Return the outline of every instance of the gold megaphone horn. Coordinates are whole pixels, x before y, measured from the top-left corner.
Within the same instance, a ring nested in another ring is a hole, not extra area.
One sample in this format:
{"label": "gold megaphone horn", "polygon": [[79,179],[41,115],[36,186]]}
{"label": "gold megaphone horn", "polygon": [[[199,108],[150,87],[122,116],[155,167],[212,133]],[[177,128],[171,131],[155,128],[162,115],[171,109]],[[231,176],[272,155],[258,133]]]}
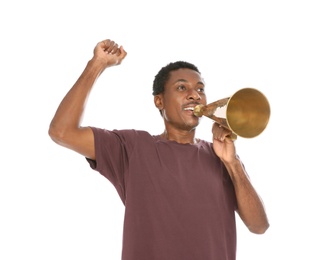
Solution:
{"label": "gold megaphone horn", "polygon": [[263,132],[267,125],[270,117],[270,106],[268,101],[264,94],[257,90],[252,88],[243,88],[234,93],[231,97],[225,98],[206,105],[197,105],[194,109],[194,115],[198,117],[205,116],[211,118],[222,126],[232,131],[231,139],[235,139],[239,136],[246,138],[251,138],[256,136]]}

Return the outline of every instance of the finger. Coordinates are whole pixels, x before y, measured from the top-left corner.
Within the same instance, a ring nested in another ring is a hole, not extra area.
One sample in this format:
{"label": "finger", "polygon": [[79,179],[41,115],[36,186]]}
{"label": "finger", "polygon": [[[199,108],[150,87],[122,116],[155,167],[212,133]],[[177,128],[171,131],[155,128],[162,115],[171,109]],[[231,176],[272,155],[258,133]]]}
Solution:
{"label": "finger", "polygon": [[127,55],[127,53],[123,47],[124,46],[120,46],[119,51],[120,53],[118,54],[122,56],[120,58],[122,59],[126,57]]}
{"label": "finger", "polygon": [[213,129],[213,135],[215,139],[223,142],[227,137],[231,136],[232,132],[226,128],[221,125],[216,124]]}
{"label": "finger", "polygon": [[214,140],[218,141],[219,142],[224,142],[225,138],[226,137],[220,136],[214,136]]}
{"label": "finger", "polygon": [[102,42],[105,44],[106,48],[110,48],[109,47],[114,45],[115,43],[115,42],[109,39],[107,39]]}
{"label": "finger", "polygon": [[234,143],[236,139],[231,137],[232,136],[226,136],[224,139],[225,142],[228,143]]}
{"label": "finger", "polygon": [[100,42],[101,45],[105,50],[109,48],[111,41],[110,39],[105,39],[107,40],[102,40],[104,41]]}
{"label": "finger", "polygon": [[104,46],[104,51],[107,53],[115,54],[117,52],[118,48],[118,44],[111,40],[105,40],[104,42],[103,40]]}
{"label": "finger", "polygon": [[221,124],[217,123],[219,122],[214,122],[213,127],[221,127]]}
{"label": "finger", "polygon": [[115,54],[119,52],[119,49],[118,44],[113,44],[115,45],[111,46],[110,54],[111,52],[111,54]]}

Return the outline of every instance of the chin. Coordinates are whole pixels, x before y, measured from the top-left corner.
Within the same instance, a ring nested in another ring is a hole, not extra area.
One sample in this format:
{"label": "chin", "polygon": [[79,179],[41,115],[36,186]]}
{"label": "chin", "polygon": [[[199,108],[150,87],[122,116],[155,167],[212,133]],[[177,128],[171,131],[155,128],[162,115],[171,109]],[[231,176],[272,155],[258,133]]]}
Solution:
{"label": "chin", "polygon": [[194,130],[199,124],[199,120],[189,120],[191,121],[186,121],[185,124],[189,131],[190,130]]}

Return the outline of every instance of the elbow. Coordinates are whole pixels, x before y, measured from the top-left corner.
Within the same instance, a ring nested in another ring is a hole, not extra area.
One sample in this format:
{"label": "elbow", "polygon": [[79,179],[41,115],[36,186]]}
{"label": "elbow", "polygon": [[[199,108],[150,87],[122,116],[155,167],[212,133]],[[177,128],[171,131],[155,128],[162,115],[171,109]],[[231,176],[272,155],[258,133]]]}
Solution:
{"label": "elbow", "polygon": [[265,224],[256,226],[250,226],[248,227],[249,231],[255,234],[259,234],[259,235],[263,234],[267,231],[270,226],[270,225],[267,221]]}
{"label": "elbow", "polygon": [[56,143],[59,144],[63,142],[64,140],[64,131],[61,129],[59,129],[51,124],[48,130],[48,134],[51,139]]}

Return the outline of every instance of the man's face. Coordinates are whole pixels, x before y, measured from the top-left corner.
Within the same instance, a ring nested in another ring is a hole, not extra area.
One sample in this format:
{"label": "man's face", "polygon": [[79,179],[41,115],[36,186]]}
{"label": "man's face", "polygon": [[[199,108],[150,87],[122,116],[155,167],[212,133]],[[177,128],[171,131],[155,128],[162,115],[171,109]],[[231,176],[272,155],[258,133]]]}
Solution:
{"label": "man's face", "polygon": [[170,77],[165,86],[165,91],[157,96],[159,96],[156,100],[156,106],[162,111],[162,115],[166,124],[171,127],[178,128],[176,129],[189,131],[194,129],[199,123],[200,118],[196,117],[193,113],[193,110],[196,105],[201,104],[206,105],[206,98],[204,90],[204,82],[199,73],[190,69],[178,69],[170,73]]}

